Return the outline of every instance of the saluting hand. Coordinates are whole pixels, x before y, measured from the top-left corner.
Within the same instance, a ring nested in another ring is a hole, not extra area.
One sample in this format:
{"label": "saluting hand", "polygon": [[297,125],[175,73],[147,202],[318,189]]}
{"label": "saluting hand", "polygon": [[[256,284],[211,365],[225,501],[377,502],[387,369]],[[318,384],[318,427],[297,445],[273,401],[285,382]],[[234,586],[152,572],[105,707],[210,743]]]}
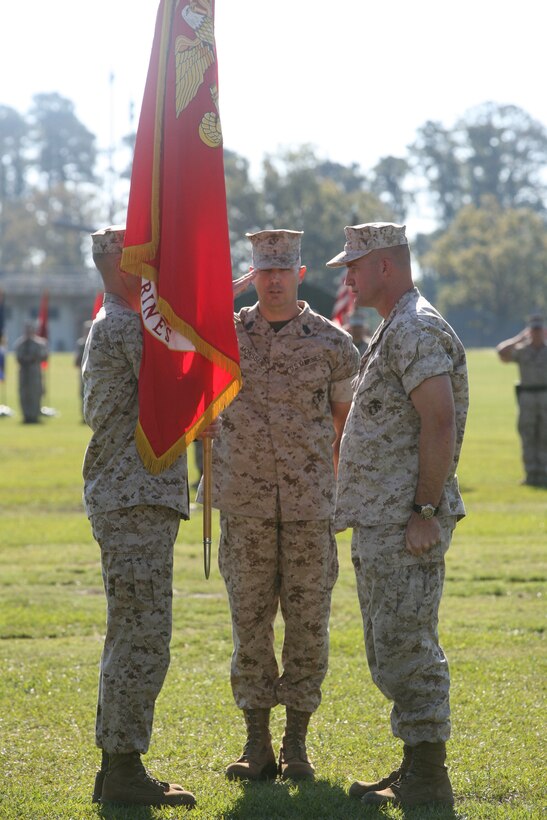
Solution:
{"label": "saluting hand", "polygon": [[250,287],[254,280],[256,276],[256,270],[252,267],[249,272],[250,273],[245,274],[232,282],[233,290],[233,295],[234,299]]}

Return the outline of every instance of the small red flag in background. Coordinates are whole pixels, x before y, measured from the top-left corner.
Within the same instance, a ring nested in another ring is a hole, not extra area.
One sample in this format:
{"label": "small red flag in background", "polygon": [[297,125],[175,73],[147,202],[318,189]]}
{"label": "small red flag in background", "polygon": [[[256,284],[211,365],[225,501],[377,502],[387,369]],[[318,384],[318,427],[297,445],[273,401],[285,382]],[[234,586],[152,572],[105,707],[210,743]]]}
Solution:
{"label": "small red flag in background", "polygon": [[41,298],[38,314],[37,325],[37,329],[36,331],[37,335],[47,340],[48,338],[48,292],[44,291]]}
{"label": "small red flag in background", "polygon": [[[48,307],[49,299],[48,291],[44,291],[42,295],[39,308],[36,334],[41,337],[48,340],[48,325],[49,311]],[[48,365],[47,360],[41,362],[42,369],[46,369]]]}
{"label": "small red flag in background", "polygon": [[104,297],[104,293],[99,291],[96,295],[92,311],[91,319],[94,320],[102,306]]}
{"label": "small red flag in background", "polygon": [[143,356],[139,378],[139,420],[136,432],[137,448],[148,471],[158,473],[171,464],[188,445],[235,397],[241,385],[238,349],[234,326],[231,267],[221,133],[218,112],[218,80],[214,32],[214,0],[161,0],[136,140],[122,262],[122,268],[143,278],[141,312],[144,328]]}
{"label": "small red flag in background", "polygon": [[350,288],[344,282],[346,273],[344,272],[340,278],[335,301],[332,313],[331,320],[343,327],[348,323],[349,317],[354,310],[355,302],[355,298]]}

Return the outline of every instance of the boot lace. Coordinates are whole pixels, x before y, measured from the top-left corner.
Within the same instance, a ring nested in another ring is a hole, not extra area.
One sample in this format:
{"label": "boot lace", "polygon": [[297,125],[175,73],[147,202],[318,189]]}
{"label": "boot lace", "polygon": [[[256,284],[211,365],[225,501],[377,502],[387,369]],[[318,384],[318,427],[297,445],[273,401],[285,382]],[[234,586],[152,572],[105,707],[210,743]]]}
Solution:
{"label": "boot lace", "polygon": [[131,756],[131,764],[135,774],[141,781],[149,782],[165,791],[169,790],[169,783],[159,780],[151,775],[142,762],[139,752],[134,752]]}

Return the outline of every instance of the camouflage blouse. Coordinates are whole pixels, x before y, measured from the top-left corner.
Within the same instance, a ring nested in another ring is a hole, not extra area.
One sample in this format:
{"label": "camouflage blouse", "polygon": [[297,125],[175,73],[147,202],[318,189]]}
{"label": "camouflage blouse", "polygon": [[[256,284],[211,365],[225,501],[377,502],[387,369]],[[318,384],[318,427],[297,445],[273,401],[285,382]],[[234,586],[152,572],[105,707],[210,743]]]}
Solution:
{"label": "camouflage blouse", "polygon": [[404,294],[375,333],[363,358],[351,409],[346,422],[340,453],[336,523],[337,530],[355,526],[373,526],[381,524],[406,522],[410,517],[418,478],[420,419],[410,399],[410,393],[426,379],[447,373],[451,380],[456,412],[456,448],[451,472],[446,482],[440,505],[440,515],[464,516],[465,510],[459,491],[456,470],[462,444],[468,406],[468,389],[466,359],[463,346],[454,331],[437,311],[414,288]]}
{"label": "camouflage blouse", "polygon": [[512,354],[512,360],[518,364],[520,372],[520,383],[524,386],[547,386],[547,344],[537,348],[528,343],[517,347]]}
{"label": "camouflage blouse", "polygon": [[93,433],[85,454],[83,467],[85,508],[88,515],[139,505],[162,505],[179,511],[182,517],[188,517],[188,496],[186,456],[179,457],[175,463],[156,477],[147,472],[136,450],[134,435],[138,417],[138,378],[142,349],[142,332],[140,315],[129,308],[123,300],[115,295],[107,293],[102,308],[94,321],[85,346],[82,365],[84,389],[84,418]]}
{"label": "camouflage blouse", "polygon": [[304,302],[299,302],[302,312],[276,333],[260,313],[258,307],[244,308],[235,317],[243,381],[241,392],[223,413],[221,431],[213,446],[213,504],[224,512],[254,517],[305,521],[327,519],[334,514],[335,487],[332,446],[335,436],[330,402],[350,402],[352,394],[351,382],[358,370],[359,355],[348,334],[314,311]]}

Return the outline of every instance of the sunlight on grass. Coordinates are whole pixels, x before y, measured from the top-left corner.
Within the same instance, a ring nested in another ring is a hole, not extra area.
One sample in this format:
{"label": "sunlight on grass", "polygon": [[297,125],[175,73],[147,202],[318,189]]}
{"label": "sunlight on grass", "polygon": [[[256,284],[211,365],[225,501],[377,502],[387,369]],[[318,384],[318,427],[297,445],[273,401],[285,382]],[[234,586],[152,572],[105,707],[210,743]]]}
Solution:
{"label": "sunlight on grass", "polygon": [[[105,615],[99,555],[82,508],[81,463],[90,432],[80,423],[76,375],[70,354],[53,355],[49,379],[49,401],[60,413],[34,428],[22,425],[18,416],[0,419],[2,466],[0,473],[0,660],[0,755],[3,777],[0,792],[0,817],[4,820],[36,820],[94,818],[180,818],[178,810],[96,809],[90,805],[90,791],[98,758],[93,739],[97,678]],[[492,350],[480,350],[469,354],[472,405],[459,474],[468,514],[458,527],[448,559],[440,632],[452,669],[453,738],[449,748],[451,774],[458,802],[453,814],[435,808],[405,813],[407,818],[510,818],[516,820],[542,817],[545,801],[545,547],[547,543],[547,492],[520,486],[521,468],[513,392],[516,370],[499,364]],[[190,522],[182,522],[175,551],[174,622],[171,669],[158,703],[153,742],[146,762],[154,773],[179,779],[197,794],[196,820],[349,819],[367,817],[403,818],[399,809],[371,813],[347,799],[347,787],[353,778],[384,774],[398,762],[401,748],[389,732],[389,705],[371,682],[364,656],[361,625],[349,552],[349,532],[339,535],[340,577],[334,592],[331,623],[331,659],[321,707],[310,724],[309,751],[317,766],[318,782],[298,788],[279,783],[248,786],[224,781],[224,767],[240,754],[244,735],[241,717],[233,703],[229,681],[231,630],[226,592],[214,561],[209,581],[203,577],[201,514],[197,507]],[[9,357],[8,403],[16,407],[14,362]],[[271,723],[276,746],[283,730],[283,710],[276,709]],[[214,539],[218,540],[218,517],[214,515]],[[191,451],[191,478],[196,475]]]}

